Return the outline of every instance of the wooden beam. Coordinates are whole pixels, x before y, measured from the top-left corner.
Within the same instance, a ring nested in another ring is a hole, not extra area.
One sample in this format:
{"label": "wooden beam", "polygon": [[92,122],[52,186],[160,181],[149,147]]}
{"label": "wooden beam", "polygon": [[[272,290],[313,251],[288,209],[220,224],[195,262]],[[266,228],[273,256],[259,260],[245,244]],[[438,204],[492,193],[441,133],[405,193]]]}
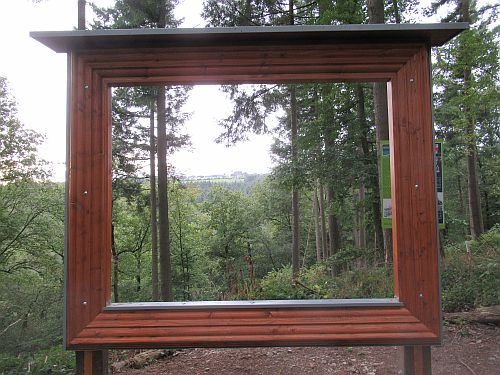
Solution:
{"label": "wooden beam", "polygon": [[431,375],[431,346],[404,346],[404,375]]}
{"label": "wooden beam", "polygon": [[76,375],[108,375],[108,350],[100,350],[98,351],[75,351],[76,359]]}

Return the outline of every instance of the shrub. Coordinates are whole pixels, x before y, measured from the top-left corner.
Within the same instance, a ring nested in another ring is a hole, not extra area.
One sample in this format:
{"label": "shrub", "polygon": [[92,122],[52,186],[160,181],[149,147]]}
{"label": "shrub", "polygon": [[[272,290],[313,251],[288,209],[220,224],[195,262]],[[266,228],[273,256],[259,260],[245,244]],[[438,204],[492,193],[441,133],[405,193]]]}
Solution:
{"label": "shrub", "polygon": [[38,352],[34,355],[32,367],[32,372],[42,374],[66,374],[74,372],[75,364],[75,359],[74,352],[64,350],[60,344]]}
{"label": "shrub", "polygon": [[264,277],[261,283],[261,291],[258,298],[263,299],[313,299],[336,298],[384,298],[393,296],[393,284],[392,269],[389,267],[377,267],[345,272],[335,277],[332,276],[331,267],[326,263],[321,263],[301,270],[298,285],[293,285],[291,281],[292,270],[290,266],[283,267],[282,269],[270,272]]}
{"label": "shrub", "polygon": [[446,256],[442,273],[442,301],[444,311],[449,312],[467,310],[478,307],[496,305],[500,304],[500,226],[496,226],[488,232],[484,233],[478,241],[471,241],[466,244],[446,246]]}

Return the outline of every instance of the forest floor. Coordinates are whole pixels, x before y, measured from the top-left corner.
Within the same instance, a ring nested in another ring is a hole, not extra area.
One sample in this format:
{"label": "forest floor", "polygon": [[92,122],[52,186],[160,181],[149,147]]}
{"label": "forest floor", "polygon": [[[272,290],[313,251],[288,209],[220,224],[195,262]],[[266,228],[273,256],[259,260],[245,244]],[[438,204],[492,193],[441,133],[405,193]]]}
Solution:
{"label": "forest floor", "polygon": [[[198,349],[180,350],[141,369],[124,368],[118,373],[129,375],[155,375],[159,374],[188,375],[214,374],[219,375],[258,374],[265,375],[318,375],[335,374],[340,375],[363,374],[368,375],[401,374],[402,347],[285,347],[281,348]],[[444,332],[444,341],[442,346],[432,348],[432,375],[452,374],[457,375],[491,375],[500,374],[500,326],[469,323],[467,324],[446,324]]]}

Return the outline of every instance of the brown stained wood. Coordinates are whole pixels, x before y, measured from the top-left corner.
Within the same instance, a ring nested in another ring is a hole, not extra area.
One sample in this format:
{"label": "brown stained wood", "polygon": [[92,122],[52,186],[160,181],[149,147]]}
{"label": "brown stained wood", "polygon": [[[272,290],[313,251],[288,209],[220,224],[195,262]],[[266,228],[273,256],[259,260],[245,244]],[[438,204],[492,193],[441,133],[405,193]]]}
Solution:
{"label": "brown stained wood", "polygon": [[[107,341],[109,347],[133,347],[134,340],[141,338],[140,346],[146,345],[148,348],[204,346],[243,346],[247,345],[262,346],[271,344],[266,336],[272,336],[273,343],[282,340],[282,344],[298,345],[305,341],[309,345],[326,345],[334,339],[336,345],[360,344],[366,342],[377,344],[408,342],[408,338],[413,337],[412,342],[426,344],[438,342],[437,337],[429,331],[427,327],[403,308],[394,308],[378,309],[353,308],[349,309],[298,309],[291,311],[287,309],[277,310],[249,310],[241,309],[229,311],[164,311],[110,312],[102,313],[71,342],[70,348],[88,347],[97,348]],[[213,337],[217,338],[221,343],[215,345]]]}
{"label": "brown stained wood", "polygon": [[438,334],[440,329],[439,293],[438,280],[436,205],[434,170],[433,139],[431,113],[429,73],[427,63],[427,50],[423,48],[398,73],[391,85],[394,91],[392,95],[392,111],[394,121],[390,127],[391,135],[391,159],[393,199],[393,218],[395,257],[395,270],[398,274],[398,296],[415,316],[425,322],[432,331]]}
{"label": "brown stained wood", "polygon": [[67,310],[68,336],[74,336],[85,326],[84,319],[84,311],[81,311],[82,300],[85,296],[85,286],[83,269],[87,258],[82,250],[86,243],[88,229],[85,224],[88,217],[84,204],[80,199],[85,188],[83,185],[88,178],[85,169],[89,170],[85,155],[86,141],[83,126],[86,111],[83,85],[84,81],[84,65],[80,61],[77,54],[72,54],[72,92],[70,116],[70,157],[68,173],[68,215],[67,219],[68,233],[68,293]]}
{"label": "brown stained wood", "polygon": [[268,334],[262,335],[246,335],[238,336],[234,335],[200,336],[164,337],[160,340],[155,337],[141,336],[108,338],[110,337],[76,338],[72,341],[70,349],[75,350],[83,348],[91,348],[95,349],[104,348],[178,348],[201,347],[247,347],[270,346],[340,346],[363,345],[383,345],[387,343],[394,345],[404,345],[409,342],[418,342],[423,345],[436,345],[436,337],[432,333],[424,332],[378,333],[361,333],[335,334],[279,335]]}
{"label": "brown stained wood", "polygon": [[404,346],[404,375],[431,375],[431,350],[430,346]]}
{"label": "brown stained wood", "polygon": [[[432,127],[428,54],[427,45],[410,42],[397,44],[273,45],[226,47],[183,47],[71,52],[71,85],[69,107],[68,211],[67,220],[67,348],[74,349],[217,346],[316,345],[427,345],[440,343],[438,279]],[[104,310],[111,296],[111,86],[123,85],[172,84],[334,82],[338,81],[389,81],[389,94],[393,204],[395,291],[404,307],[365,307],[244,309],[217,309],[113,311]]]}
{"label": "brown stained wood", "polygon": [[76,351],[75,356],[76,354],[76,375],[104,375],[108,374],[108,354],[107,350],[99,350],[97,351]]}
{"label": "brown stained wood", "polygon": [[299,340],[302,335],[313,334],[321,335],[328,334],[347,334],[354,333],[358,334],[381,333],[389,333],[420,332],[427,333],[428,329],[422,323],[384,323],[378,322],[374,323],[352,324],[347,323],[339,324],[319,324],[291,325],[286,323],[282,324],[275,324],[268,322],[262,325],[253,325],[247,326],[243,325],[233,326],[209,325],[202,328],[198,327],[154,327],[86,328],[78,335],[78,339],[98,337],[134,337],[141,336],[156,337],[160,339],[167,337],[177,338],[200,335],[207,336],[222,336],[243,335],[247,336],[273,334],[274,335],[296,335]]}
{"label": "brown stained wood", "polygon": [[122,313],[118,313],[112,314],[110,318],[108,314],[99,314],[94,321],[87,326],[87,328],[100,328],[137,327],[161,327],[194,326],[198,327],[209,326],[261,325],[272,324],[278,325],[282,324],[292,325],[320,324],[352,324],[383,323],[419,323],[419,320],[409,313],[398,315],[379,315],[375,313],[370,314],[371,311],[364,311],[364,315],[357,315],[352,314],[338,315],[331,314],[322,316],[315,316],[304,311],[287,317],[273,316],[273,314],[266,314],[262,316],[249,317],[242,313],[239,317],[238,315],[218,317],[202,316],[187,318],[186,317],[172,316],[166,313],[161,316],[152,314],[142,313],[140,317],[132,316]]}
{"label": "brown stained wood", "polygon": [[[244,63],[250,66],[266,65],[271,66],[288,64],[292,66],[309,65],[325,65],[360,64],[367,63],[368,59],[373,62],[372,66],[379,65],[397,64],[401,67],[419,48],[414,48],[399,54],[384,55],[381,49],[359,50],[356,56],[343,53],[324,53],[328,50],[318,51],[306,51],[300,54],[291,54],[287,51],[280,52],[275,50],[258,53],[231,51],[223,53],[211,54],[199,52],[184,52],[163,54],[159,53],[143,54],[142,59],[136,54],[112,62],[115,68],[148,68],[193,67],[202,65],[228,67]],[[87,58],[89,64],[95,69],[108,68],[110,60],[114,56],[105,56],[107,60],[103,61],[103,55],[98,55],[93,58]]]}
{"label": "brown stained wood", "polygon": [[296,46],[284,44],[269,46],[261,46],[257,49],[253,46],[218,47],[215,51],[213,47],[176,47],[164,49],[160,48],[146,48],[139,51],[127,49],[101,50],[97,51],[89,50],[85,52],[85,62],[96,68],[113,66],[118,68],[126,66],[133,67],[160,67],[175,66],[184,61],[190,64],[198,65],[204,62],[212,64],[216,63],[220,65],[233,65],[238,61],[246,61],[253,65],[267,63],[271,65],[276,64],[304,64],[308,61],[312,64],[320,63],[355,62],[369,57],[375,59],[374,64],[393,62],[400,62],[404,64],[412,56],[424,45],[423,43],[387,44],[357,44],[320,45],[310,46]]}
{"label": "brown stained wood", "polygon": [[99,315],[99,319],[116,319],[116,317],[124,317],[128,319],[148,319],[152,318],[163,319],[178,319],[182,320],[187,319],[210,318],[215,319],[250,318],[289,318],[306,317],[312,319],[326,317],[338,317],[342,318],[384,316],[411,316],[411,314],[407,309],[399,307],[389,307],[384,309],[375,307],[365,308],[360,307],[356,308],[351,307],[339,308],[326,308],[316,307],[314,308],[280,308],[282,309],[258,308],[220,309],[169,310],[167,309],[162,310],[150,309],[118,312],[114,311],[106,311]]}
{"label": "brown stained wood", "polygon": [[95,320],[85,328],[120,328],[141,327],[145,328],[152,327],[196,327],[219,326],[237,326],[241,325],[246,326],[271,325],[287,325],[289,326],[314,324],[321,325],[345,325],[368,324],[382,324],[419,323],[420,321],[412,316],[390,317],[378,317],[357,318],[308,318],[286,319],[262,319],[258,320],[244,319],[219,319],[215,320],[203,319],[199,319],[190,321],[182,320],[172,320],[168,319],[162,320],[153,319],[135,320],[122,319],[114,320]]}

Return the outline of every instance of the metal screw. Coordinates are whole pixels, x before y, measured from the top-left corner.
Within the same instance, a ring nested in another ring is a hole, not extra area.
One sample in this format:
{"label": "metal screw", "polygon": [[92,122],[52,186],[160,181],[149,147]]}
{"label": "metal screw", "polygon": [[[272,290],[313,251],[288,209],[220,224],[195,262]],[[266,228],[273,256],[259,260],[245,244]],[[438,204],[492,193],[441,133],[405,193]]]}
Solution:
{"label": "metal screw", "polygon": [[90,86],[86,84],[85,86],[84,84],[84,89],[88,89],[89,87]]}
{"label": "metal screw", "polygon": [[415,184],[415,189],[418,189],[419,187],[419,185],[417,184]]}
{"label": "metal screw", "polygon": [[85,307],[87,305],[87,301],[83,301],[82,303]]}
{"label": "metal screw", "polygon": [[86,192],[85,190],[83,193],[84,196],[87,196],[88,194],[87,190]]}
{"label": "metal screw", "polygon": [[420,300],[421,299],[423,299],[423,295],[421,292],[419,295]]}
{"label": "metal screw", "polygon": [[412,82],[413,84],[414,80],[413,78],[412,78],[410,78],[410,82]]}

